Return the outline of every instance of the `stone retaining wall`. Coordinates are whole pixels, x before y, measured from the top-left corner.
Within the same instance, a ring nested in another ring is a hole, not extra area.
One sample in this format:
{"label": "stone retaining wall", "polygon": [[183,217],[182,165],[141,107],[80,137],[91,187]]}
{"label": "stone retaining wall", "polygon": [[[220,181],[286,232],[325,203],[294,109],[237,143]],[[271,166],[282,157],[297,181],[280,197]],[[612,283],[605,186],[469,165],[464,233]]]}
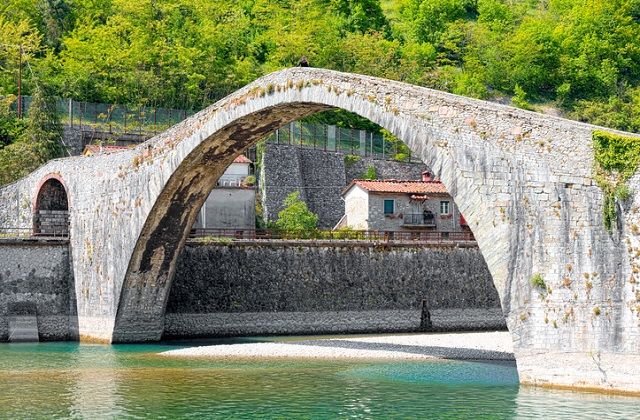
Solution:
{"label": "stone retaining wall", "polygon": [[[420,332],[421,310],[408,310],[339,311],[299,312],[259,312],[237,313],[225,312],[200,314],[192,313],[167,313],[165,317],[164,338],[227,336],[307,334],[372,333],[397,332]],[[432,331],[442,331],[487,330],[506,329],[505,319],[500,308],[436,309],[431,311]]]}
{"label": "stone retaining wall", "polygon": [[78,338],[76,303],[73,276],[69,259],[69,246],[67,242],[22,241],[2,240],[0,244],[0,341],[7,341],[9,337],[9,319],[17,315],[36,315],[37,319],[39,340],[44,341],[73,340]]}
{"label": "stone retaining wall", "polygon": [[485,263],[477,247],[442,246],[429,248],[410,246],[386,246],[378,244],[274,242],[255,243],[213,244],[189,244],[180,257],[165,316],[165,337],[186,337],[220,335],[343,333],[352,332],[419,331],[422,301],[426,298],[435,330],[506,328],[498,296]]}
{"label": "stone retaining wall", "polygon": [[[260,244],[248,242],[229,244],[189,245],[181,255],[165,318],[165,338],[270,334],[308,334],[358,332],[412,332],[420,329],[422,299],[427,299],[434,330],[473,330],[506,328],[497,294],[479,250],[474,247],[453,247],[422,248],[402,245],[384,246],[373,244],[315,243],[271,241]],[[36,315],[40,341],[75,340],[78,336],[73,274],[70,268],[68,243],[64,241],[48,242],[44,241],[4,240],[0,242],[0,342],[9,340],[9,320],[15,315]]]}

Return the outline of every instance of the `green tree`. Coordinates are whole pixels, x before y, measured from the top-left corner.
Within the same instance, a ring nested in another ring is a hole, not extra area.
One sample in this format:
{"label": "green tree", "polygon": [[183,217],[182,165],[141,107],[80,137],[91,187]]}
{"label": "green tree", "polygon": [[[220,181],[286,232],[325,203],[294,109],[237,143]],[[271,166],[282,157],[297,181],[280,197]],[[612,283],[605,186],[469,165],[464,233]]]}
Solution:
{"label": "green tree", "polygon": [[16,113],[10,107],[16,102],[16,97],[13,95],[9,95],[0,100],[0,150],[5,146],[7,146],[11,144],[21,137],[25,127],[25,120],[18,119]]}
{"label": "green tree", "polygon": [[0,13],[0,95],[17,94],[17,85],[20,62],[22,62],[23,80],[23,94],[26,92],[27,83],[28,68],[24,63],[32,63],[41,49],[41,36],[33,25],[27,20],[11,21]]}
{"label": "green tree", "polygon": [[346,19],[346,26],[349,31],[362,33],[373,32],[381,32],[388,36],[390,32],[389,22],[384,14],[379,0],[330,0],[332,7],[341,15]]}
{"label": "green tree", "polygon": [[317,230],[318,216],[309,210],[306,204],[299,196],[299,192],[295,191],[288,195],[283,202],[285,208],[278,213],[278,219],[275,224],[278,229],[287,232],[296,232],[313,234]]}
{"label": "green tree", "polygon": [[398,138],[390,132],[384,129],[381,130],[383,136],[385,148],[385,154],[388,156],[392,156],[394,160],[401,161],[408,161],[411,155],[411,151],[407,145],[405,144]]}
{"label": "green tree", "polygon": [[50,159],[59,157],[63,155],[64,149],[62,145],[62,135],[63,131],[56,108],[56,102],[49,89],[49,88],[38,82],[32,96],[32,100],[28,112],[28,120],[21,141],[30,143],[36,146],[40,157],[38,165]]}
{"label": "green tree", "polygon": [[10,121],[5,127],[9,127],[8,133],[13,123],[13,131],[10,139],[11,143],[0,149],[0,185],[12,182],[28,174],[50,159],[61,156],[63,151],[61,142],[62,130],[55,108],[55,102],[42,85],[37,84],[31,102],[26,123],[22,126]]}

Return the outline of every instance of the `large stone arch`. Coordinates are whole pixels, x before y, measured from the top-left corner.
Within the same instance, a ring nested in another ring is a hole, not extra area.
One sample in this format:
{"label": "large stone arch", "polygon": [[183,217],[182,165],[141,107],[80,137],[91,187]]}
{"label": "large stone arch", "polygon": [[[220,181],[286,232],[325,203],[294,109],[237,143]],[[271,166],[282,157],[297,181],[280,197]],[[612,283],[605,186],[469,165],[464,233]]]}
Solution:
{"label": "large stone arch", "polygon": [[[156,341],[162,337],[164,313],[177,258],[182,249],[199,210],[220,176],[237,155],[277,128],[301,117],[330,108],[342,108],[367,118],[394,133],[441,176],[456,202],[471,213],[488,214],[490,210],[485,201],[476,201],[474,210],[469,208],[466,197],[460,192],[472,190],[474,180],[463,177],[456,162],[445,152],[446,148],[429,146],[449,134],[426,130],[418,121],[389,107],[388,99],[382,107],[374,103],[370,97],[353,92],[347,95],[349,101],[342,101],[341,88],[333,88],[318,80],[306,81],[306,86],[293,86],[288,89],[301,93],[313,87],[321,93],[316,99],[297,98],[287,91],[287,83],[248,91],[264,104],[256,109],[248,107],[229,123],[216,130],[200,132],[202,139],[181,162],[165,185],[147,219],[133,252],[121,292],[112,340],[117,342]],[[510,304],[504,300],[507,268],[504,259],[494,259],[488,263],[504,308]],[[482,233],[498,231],[488,228],[481,231],[480,243],[484,243],[483,255],[490,256],[507,251],[507,243],[496,239],[482,237]],[[246,105],[240,99],[233,110]],[[484,151],[474,159],[485,160]]]}
{"label": "large stone arch", "polygon": [[[332,106],[352,111],[383,126],[401,138],[442,179],[472,229],[494,279],[514,342],[521,382],[613,389],[640,392],[640,298],[636,289],[640,260],[640,196],[636,193],[622,209],[617,228],[612,234],[604,230],[601,213],[603,197],[592,176],[593,157],[592,134],[598,127],[377,78],[310,68],[288,69],[267,75],[134,149],[118,153],[54,160],[24,179],[0,190],[0,221],[10,226],[29,225],[33,207],[24,201],[44,175],[55,172],[65,179],[70,202],[70,232],[81,339],[111,342],[159,340],[162,330],[161,318],[177,254],[185,243],[188,228],[210,188],[233,158],[263,134],[291,120]],[[529,281],[538,273],[546,286],[541,288]],[[630,181],[632,187],[640,187],[640,174]]]}

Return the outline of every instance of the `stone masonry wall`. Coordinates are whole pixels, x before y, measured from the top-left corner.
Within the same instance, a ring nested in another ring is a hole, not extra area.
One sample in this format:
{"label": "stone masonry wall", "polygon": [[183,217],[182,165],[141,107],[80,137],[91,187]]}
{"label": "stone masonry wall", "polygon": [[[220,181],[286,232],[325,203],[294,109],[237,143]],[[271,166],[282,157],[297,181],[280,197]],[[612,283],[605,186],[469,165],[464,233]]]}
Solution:
{"label": "stone masonry wall", "polygon": [[229,244],[189,244],[180,256],[165,315],[165,337],[180,337],[226,335],[384,331],[415,331],[419,329],[422,300],[427,299],[435,329],[446,330],[457,329],[502,328],[506,326],[500,307],[499,298],[486,265],[477,247],[414,247],[359,244],[284,242],[250,243]]}
{"label": "stone masonry wall", "polygon": [[44,242],[1,240],[0,245],[0,341],[8,341],[8,322],[10,315],[26,310],[37,315],[39,338],[42,341],[72,340],[78,338],[76,307],[73,274],[69,260],[70,256],[68,243],[62,241],[53,243]]}
{"label": "stone masonry wall", "polygon": [[410,162],[401,162],[390,160],[381,160],[370,157],[361,157],[360,159],[350,164],[345,165],[345,170],[347,183],[354,179],[361,179],[363,175],[367,170],[369,166],[374,166],[379,179],[397,179],[420,180],[424,171],[429,169],[422,163]]}
{"label": "stone masonry wall", "polygon": [[293,191],[300,191],[310,210],[319,215],[319,226],[323,228],[333,228],[344,214],[344,204],[340,193],[351,180],[361,178],[369,166],[374,166],[379,178],[412,179],[417,180],[421,179],[421,173],[428,168],[423,164],[380,160],[364,157],[352,163],[345,164],[345,154],[337,152],[302,148],[295,146],[266,143],[261,166],[262,196],[265,220],[276,220],[278,212],[282,210],[284,198]]}

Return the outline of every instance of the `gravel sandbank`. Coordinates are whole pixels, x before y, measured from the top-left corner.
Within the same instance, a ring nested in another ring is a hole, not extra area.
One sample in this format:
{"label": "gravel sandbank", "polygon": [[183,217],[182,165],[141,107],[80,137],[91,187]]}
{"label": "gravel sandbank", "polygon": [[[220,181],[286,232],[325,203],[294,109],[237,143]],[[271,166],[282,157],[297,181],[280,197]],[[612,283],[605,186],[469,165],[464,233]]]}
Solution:
{"label": "gravel sandbank", "polygon": [[461,333],[446,333],[395,335],[300,340],[294,341],[211,345],[172,350],[160,353],[165,356],[182,357],[243,358],[299,358],[322,359],[431,359],[494,360],[513,360],[513,346],[508,331]]}

